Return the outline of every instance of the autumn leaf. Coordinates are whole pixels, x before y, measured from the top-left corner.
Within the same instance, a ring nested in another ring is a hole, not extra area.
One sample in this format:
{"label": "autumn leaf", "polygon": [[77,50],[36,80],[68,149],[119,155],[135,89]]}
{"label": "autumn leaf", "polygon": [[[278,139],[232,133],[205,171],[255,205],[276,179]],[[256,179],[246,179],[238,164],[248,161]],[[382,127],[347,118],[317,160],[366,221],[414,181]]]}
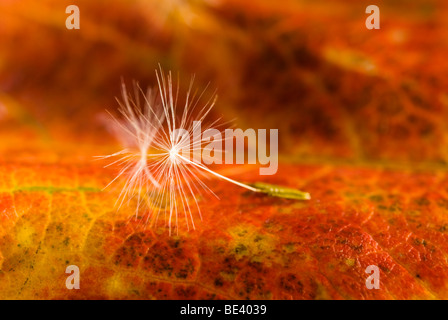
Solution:
{"label": "autumn leaf", "polygon": [[[448,221],[447,136],[446,52],[446,5],[435,1],[413,1],[405,11],[401,2],[380,5],[388,17],[381,30],[369,31],[364,27],[364,4],[352,1],[286,1],[280,6],[271,1],[174,2],[170,1],[77,1],[82,17],[80,30],[65,29],[67,0],[22,1],[1,2],[0,40],[0,299],[448,299]],[[310,192],[311,200],[301,201],[252,193],[212,177],[205,182],[220,197],[196,196],[204,219],[196,221],[196,230],[179,229],[179,234],[170,236],[163,218],[150,228],[145,209],[135,214],[135,201],[118,208],[115,204],[122,184],[103,189],[118,173],[93,157],[117,152],[120,147],[105,126],[106,109],[115,114],[122,76],[127,82],[134,78],[147,86],[155,85],[154,70],[159,62],[166,68],[179,70],[180,82],[187,86],[190,73],[195,73],[199,84],[218,86],[219,99],[213,116],[236,120],[241,128],[279,128],[280,169],[276,175],[260,177],[256,165],[216,166],[217,172],[247,183]],[[67,290],[68,266],[80,267],[80,290]],[[373,265],[380,269],[380,289],[368,289],[366,268]]]}

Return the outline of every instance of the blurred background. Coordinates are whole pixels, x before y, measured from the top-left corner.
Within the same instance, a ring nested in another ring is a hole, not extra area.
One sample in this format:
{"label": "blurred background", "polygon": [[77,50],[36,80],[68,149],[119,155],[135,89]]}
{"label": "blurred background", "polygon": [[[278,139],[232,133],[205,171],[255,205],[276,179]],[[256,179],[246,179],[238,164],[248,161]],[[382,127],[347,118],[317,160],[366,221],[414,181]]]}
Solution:
{"label": "blurred background", "polygon": [[[436,0],[390,1],[339,0],[335,1],[312,0],[164,0],[100,0],[92,1],[70,0],[0,0],[0,156],[2,160],[53,161],[83,158],[116,143],[105,127],[106,110],[116,111],[121,78],[128,82],[138,80],[144,87],[156,84],[154,70],[160,64],[164,69],[179,73],[182,85],[187,88],[191,74],[196,74],[196,86],[217,88],[219,98],[214,115],[227,120],[237,119],[235,123],[240,128],[278,128],[282,161],[301,162],[397,163],[401,165],[421,164],[443,166],[448,162],[448,45],[447,4]],[[377,4],[381,11],[381,30],[368,30],[365,26],[366,6]],[[66,7],[73,4],[80,8],[80,30],[67,30],[65,23],[67,18]]]}

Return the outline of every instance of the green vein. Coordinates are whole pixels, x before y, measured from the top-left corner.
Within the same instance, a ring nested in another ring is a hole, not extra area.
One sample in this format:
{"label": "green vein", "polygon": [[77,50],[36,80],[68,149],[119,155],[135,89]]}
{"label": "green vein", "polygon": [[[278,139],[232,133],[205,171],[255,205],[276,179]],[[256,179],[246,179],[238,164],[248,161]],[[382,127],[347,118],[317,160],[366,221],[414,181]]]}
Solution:
{"label": "green vein", "polygon": [[90,187],[81,187],[71,188],[63,187],[41,186],[29,186],[27,187],[16,187],[11,190],[11,192],[23,192],[27,191],[34,192],[47,192],[51,194],[55,193],[56,192],[102,192],[102,189],[98,188]]}

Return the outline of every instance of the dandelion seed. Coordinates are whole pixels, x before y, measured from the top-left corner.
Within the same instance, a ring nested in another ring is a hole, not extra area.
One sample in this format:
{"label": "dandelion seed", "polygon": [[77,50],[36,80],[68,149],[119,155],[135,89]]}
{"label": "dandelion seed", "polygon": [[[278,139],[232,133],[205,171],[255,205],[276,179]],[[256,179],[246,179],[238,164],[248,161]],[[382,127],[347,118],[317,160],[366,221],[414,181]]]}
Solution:
{"label": "dandelion seed", "polygon": [[[125,200],[137,199],[136,217],[144,205],[149,210],[144,221],[146,225],[155,225],[162,215],[171,235],[173,226],[179,233],[179,222],[181,213],[188,230],[196,228],[194,220],[195,213],[192,207],[196,207],[198,217],[203,220],[197,197],[205,192],[217,196],[201,179],[209,174],[251,191],[263,193],[273,196],[297,199],[309,199],[309,194],[294,190],[261,183],[250,185],[226,177],[210,169],[198,159],[206,160],[202,151],[208,140],[203,138],[203,133],[217,124],[219,120],[214,121],[204,128],[200,127],[214,106],[217,98],[215,93],[208,98],[203,106],[198,109],[199,102],[204,99],[206,88],[200,93],[193,91],[194,77],[192,77],[184,102],[180,106],[179,99],[179,81],[174,85],[171,71],[166,75],[160,67],[156,74],[159,92],[149,90],[146,94],[134,82],[134,97],[129,95],[124,84],[122,86],[122,101],[119,101],[122,120],[114,118],[115,126],[114,132],[125,147],[124,150],[102,158],[119,158],[107,166],[117,166],[121,168],[117,176],[111,183],[124,176],[126,181],[117,202],[121,206]],[[200,129],[199,139],[189,139]],[[183,108],[181,114],[177,109]]]}
{"label": "dandelion seed", "polygon": [[129,95],[123,81],[122,86],[122,101],[117,99],[120,107],[119,111],[122,116],[120,120],[112,115],[111,116],[113,120],[112,132],[122,144],[126,148],[119,152],[99,158],[105,159],[112,158],[119,158],[106,166],[117,166],[121,168],[118,174],[106,187],[107,188],[119,178],[123,176],[127,179],[117,201],[116,205],[120,208],[126,199],[130,200],[137,197],[137,213],[144,200],[142,195],[149,191],[153,186],[159,186],[158,182],[150,171],[148,165],[149,150],[163,120],[162,110],[158,106],[157,97],[152,90],[148,90],[144,99],[144,103],[141,103],[140,98],[141,93],[137,83],[134,82],[134,97]]}

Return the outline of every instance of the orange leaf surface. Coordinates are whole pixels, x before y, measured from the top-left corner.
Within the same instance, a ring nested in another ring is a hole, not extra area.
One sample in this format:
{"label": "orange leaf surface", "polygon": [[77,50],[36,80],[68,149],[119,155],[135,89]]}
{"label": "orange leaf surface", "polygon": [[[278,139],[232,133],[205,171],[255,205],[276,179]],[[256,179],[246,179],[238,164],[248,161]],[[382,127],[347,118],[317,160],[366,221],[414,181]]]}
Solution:
{"label": "orange leaf surface", "polygon": [[[358,1],[286,1],[281,5],[266,0],[193,2],[185,1],[77,1],[81,11],[81,30],[65,29],[65,8],[72,1],[1,1],[0,40],[0,299],[448,299],[448,200],[447,155],[448,148],[447,43],[446,4],[435,0],[381,4],[382,30],[369,31],[364,27],[366,3]],[[179,230],[179,234],[170,237],[162,219],[151,229],[145,223],[146,211],[140,211],[136,220],[134,203],[116,210],[119,185],[102,190],[116,175],[116,168],[103,169],[104,163],[93,158],[120,150],[106,129],[104,108],[115,112],[120,77],[138,79],[145,85],[155,84],[153,71],[159,61],[166,68],[180,71],[180,81],[187,88],[190,73],[196,73],[199,87],[211,79],[221,96],[213,115],[228,120],[236,117],[241,128],[279,128],[280,162],[277,175],[260,177],[256,166],[216,166],[218,172],[247,183],[262,181],[311,192],[311,201],[302,202],[257,195],[216,179],[205,182],[221,199],[197,195],[202,214],[195,231]],[[380,267],[380,290],[367,290],[365,269],[372,264]],[[66,289],[66,267],[74,264],[80,268],[80,290]]]}
{"label": "orange leaf surface", "polygon": [[[267,299],[390,298],[446,298],[448,281],[446,274],[447,227],[446,176],[437,173],[318,165],[284,166],[272,182],[288,185],[299,185],[313,194],[313,200],[305,203],[250,194],[219,181],[211,181],[210,185],[222,199],[201,199],[200,204],[205,216],[197,231],[170,237],[163,225],[152,229],[144,228],[137,220],[127,218],[133,214],[130,208],[116,211],[113,206],[116,196],[113,192],[100,192],[106,174],[99,167],[80,165],[32,165],[2,164],[2,181],[7,181],[1,192],[2,216],[0,237],[2,298],[78,298],[143,299],[202,298]],[[81,289],[68,291],[65,286],[65,267],[73,264],[81,267]],[[381,269],[381,290],[367,290],[365,268],[374,264]],[[84,175],[89,175],[90,184],[79,183]],[[248,181],[254,176],[249,172],[241,175]]]}

